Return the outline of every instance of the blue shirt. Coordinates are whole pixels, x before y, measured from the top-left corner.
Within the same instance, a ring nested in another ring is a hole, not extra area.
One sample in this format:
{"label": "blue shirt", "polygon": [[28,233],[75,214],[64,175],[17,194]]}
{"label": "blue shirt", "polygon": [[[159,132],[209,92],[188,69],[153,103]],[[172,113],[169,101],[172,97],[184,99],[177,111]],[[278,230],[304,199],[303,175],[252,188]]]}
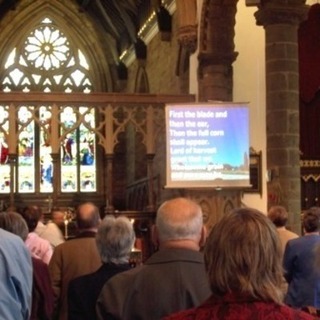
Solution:
{"label": "blue shirt", "polygon": [[31,309],[32,291],[32,266],[30,254],[24,243],[19,237],[8,232],[0,228],[0,319],[13,320],[25,320],[29,319]]}

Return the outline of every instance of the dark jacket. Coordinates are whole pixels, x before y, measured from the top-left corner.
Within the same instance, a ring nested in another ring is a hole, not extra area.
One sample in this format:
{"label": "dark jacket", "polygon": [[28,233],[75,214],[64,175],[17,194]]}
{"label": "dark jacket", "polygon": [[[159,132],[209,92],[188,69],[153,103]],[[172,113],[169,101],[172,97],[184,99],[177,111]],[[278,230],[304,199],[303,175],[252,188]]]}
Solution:
{"label": "dark jacket", "polygon": [[309,234],[296,239],[290,240],[287,244],[284,255],[284,261],[285,277],[288,282],[288,291],[285,300],[286,304],[299,308],[306,306],[312,306],[320,308],[320,275],[319,268],[315,266],[315,248],[320,245],[320,236],[315,234]]}
{"label": "dark jacket", "polygon": [[51,285],[51,281],[48,268],[48,265],[41,260],[33,257],[32,259],[33,271],[33,277],[32,300],[32,308],[31,313],[30,320],[49,320],[52,318],[54,307],[54,299],[53,290]]}
{"label": "dark jacket", "polygon": [[147,320],[159,319],[174,312],[197,306],[210,296],[211,293],[205,269],[202,252],[184,249],[166,249],[158,252],[152,255],[143,266],[134,269],[117,275],[108,281],[103,288],[97,302],[97,313],[98,319],[113,319],[130,320],[134,319]]}
{"label": "dark jacket", "polygon": [[68,320],[96,320],[96,313],[95,308],[97,299],[104,284],[112,277],[118,273],[125,271],[131,268],[129,264],[109,264],[103,264],[96,272],[73,279],[69,284],[68,293]]}

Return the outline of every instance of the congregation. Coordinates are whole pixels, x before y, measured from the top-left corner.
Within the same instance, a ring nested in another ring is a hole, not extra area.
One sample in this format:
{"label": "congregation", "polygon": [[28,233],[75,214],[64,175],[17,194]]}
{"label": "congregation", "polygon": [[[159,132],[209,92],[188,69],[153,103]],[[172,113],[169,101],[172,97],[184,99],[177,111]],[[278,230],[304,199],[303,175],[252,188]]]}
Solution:
{"label": "congregation", "polygon": [[52,213],[52,221],[44,223],[41,209],[34,205],[15,213],[12,209],[0,213],[0,319],[35,320],[133,320],[137,319],[154,320],[206,319],[223,320],[271,319],[306,320],[316,319],[320,304],[320,208],[312,207],[303,214],[301,236],[286,229],[288,213],[283,206],[274,206],[265,214],[253,208],[236,208],[227,213],[208,231],[205,226],[201,206],[192,200],[185,198],[175,198],[163,202],[158,208],[152,232],[152,241],[156,251],[139,266],[130,265],[130,255],[135,245],[136,237],[132,222],[127,217],[107,215],[101,220],[99,210],[95,204],[87,202],[77,206],[75,217],[77,232],[74,238],[65,239],[61,230],[62,212],[56,209]]}

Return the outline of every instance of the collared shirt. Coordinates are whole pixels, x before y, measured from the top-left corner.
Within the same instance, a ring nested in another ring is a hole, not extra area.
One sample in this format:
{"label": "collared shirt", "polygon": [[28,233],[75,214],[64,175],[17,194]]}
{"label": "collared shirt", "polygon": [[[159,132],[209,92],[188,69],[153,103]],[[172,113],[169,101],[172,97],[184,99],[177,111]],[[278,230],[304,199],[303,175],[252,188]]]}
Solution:
{"label": "collared shirt", "polygon": [[32,266],[30,253],[20,238],[0,228],[0,319],[13,320],[28,320],[30,315],[32,294]]}

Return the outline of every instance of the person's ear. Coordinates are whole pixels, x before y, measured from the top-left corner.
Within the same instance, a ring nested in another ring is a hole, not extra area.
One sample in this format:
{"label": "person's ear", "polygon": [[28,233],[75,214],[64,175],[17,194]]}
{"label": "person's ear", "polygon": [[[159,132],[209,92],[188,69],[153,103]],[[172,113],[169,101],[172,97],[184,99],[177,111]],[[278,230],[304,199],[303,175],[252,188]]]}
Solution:
{"label": "person's ear", "polygon": [[199,246],[202,247],[205,245],[207,237],[207,229],[205,225],[204,224],[201,230],[201,234],[200,237]]}
{"label": "person's ear", "polygon": [[157,248],[159,247],[159,240],[158,231],[156,225],[152,225],[151,232],[151,238],[152,242],[156,249]]}

